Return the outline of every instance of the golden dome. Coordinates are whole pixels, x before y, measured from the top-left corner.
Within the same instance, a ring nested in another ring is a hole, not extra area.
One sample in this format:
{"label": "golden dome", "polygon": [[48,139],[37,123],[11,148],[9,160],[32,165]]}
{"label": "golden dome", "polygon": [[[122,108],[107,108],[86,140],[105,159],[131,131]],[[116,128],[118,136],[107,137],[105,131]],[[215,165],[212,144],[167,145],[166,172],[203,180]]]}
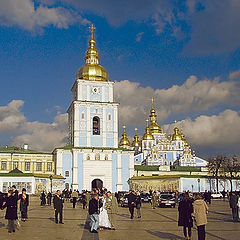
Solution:
{"label": "golden dome", "polygon": [[130,147],[130,142],[127,136],[127,135],[125,128],[127,127],[123,126],[124,131],[122,135],[122,137],[119,144],[120,147]]}
{"label": "golden dome", "polygon": [[179,130],[176,126],[174,129],[174,134],[172,136],[172,141],[178,141],[182,140],[182,137],[180,133],[179,134]]}
{"label": "golden dome", "polygon": [[147,124],[144,135],[143,136],[143,140],[154,140],[154,138],[150,129],[149,124],[148,126],[148,121],[147,119]]}
{"label": "golden dome", "polygon": [[181,137],[182,141],[183,141],[185,146],[188,146],[188,143],[186,139],[185,140],[185,136],[182,132]]}
{"label": "golden dome", "polygon": [[154,98],[152,98],[152,108],[150,112],[150,129],[152,133],[162,133],[162,129],[161,128],[157,122],[157,117],[156,112],[154,108]]}
{"label": "golden dome", "polygon": [[141,143],[139,139],[139,137],[137,133],[137,128],[135,128],[136,135],[135,133],[134,139],[132,145],[132,147],[138,148],[141,147]]}
{"label": "golden dome", "polygon": [[89,42],[89,47],[86,53],[85,60],[85,65],[80,68],[77,72],[76,77],[76,79],[81,79],[95,81],[108,81],[108,74],[104,67],[99,64],[99,55],[97,50],[95,46],[96,45],[96,41],[93,38],[93,32],[95,29],[95,28],[92,24],[90,28],[91,30],[91,38]]}

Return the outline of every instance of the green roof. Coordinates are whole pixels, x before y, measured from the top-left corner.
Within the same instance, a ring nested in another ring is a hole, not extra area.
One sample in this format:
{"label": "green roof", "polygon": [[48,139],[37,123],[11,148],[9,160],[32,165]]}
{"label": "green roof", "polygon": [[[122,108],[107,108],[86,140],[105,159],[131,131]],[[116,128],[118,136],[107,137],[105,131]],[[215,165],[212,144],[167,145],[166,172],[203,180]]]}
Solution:
{"label": "green roof", "polygon": [[180,171],[195,172],[201,172],[201,167],[189,166],[172,166],[170,167],[171,171]]}
{"label": "green roof", "polygon": [[182,178],[180,177],[189,178],[206,178],[209,176],[189,175],[181,175],[177,174],[179,175],[167,175],[151,176],[135,176],[129,179],[132,180],[146,180],[159,179],[174,178]]}
{"label": "green roof", "polygon": [[0,148],[0,153],[14,153],[18,154],[16,153],[25,154],[53,154],[49,152],[39,152],[35,150],[29,150],[31,149],[26,150],[22,148],[14,147],[6,147],[4,148]]}
{"label": "green roof", "polygon": [[[45,174],[29,173],[0,173],[0,177],[33,177],[46,178],[50,178],[51,174]],[[53,179],[66,179],[63,176],[59,175],[52,175]]]}
{"label": "green roof", "polygon": [[159,166],[147,166],[139,165],[135,165],[134,168],[136,171],[159,171]]}

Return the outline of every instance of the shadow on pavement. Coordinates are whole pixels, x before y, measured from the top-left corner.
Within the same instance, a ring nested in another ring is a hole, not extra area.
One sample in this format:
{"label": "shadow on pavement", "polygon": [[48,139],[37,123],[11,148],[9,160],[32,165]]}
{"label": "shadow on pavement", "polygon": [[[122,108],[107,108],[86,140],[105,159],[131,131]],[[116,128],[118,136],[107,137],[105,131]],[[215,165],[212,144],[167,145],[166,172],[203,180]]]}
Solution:
{"label": "shadow on pavement", "polygon": [[146,230],[146,232],[152,235],[156,236],[160,238],[171,240],[185,240],[185,238],[178,236],[174,234],[164,232],[154,231]]}

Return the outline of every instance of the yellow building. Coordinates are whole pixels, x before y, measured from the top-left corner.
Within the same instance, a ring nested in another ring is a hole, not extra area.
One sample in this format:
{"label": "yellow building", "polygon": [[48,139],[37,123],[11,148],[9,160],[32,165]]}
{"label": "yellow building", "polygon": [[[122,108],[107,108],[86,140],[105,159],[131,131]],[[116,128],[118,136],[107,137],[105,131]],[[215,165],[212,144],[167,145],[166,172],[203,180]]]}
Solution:
{"label": "yellow building", "polygon": [[24,173],[49,174],[54,174],[54,163],[53,154],[51,153],[46,153],[29,150],[27,147],[25,148],[7,147],[5,148],[0,148],[0,173],[7,173],[17,168],[19,170]]}

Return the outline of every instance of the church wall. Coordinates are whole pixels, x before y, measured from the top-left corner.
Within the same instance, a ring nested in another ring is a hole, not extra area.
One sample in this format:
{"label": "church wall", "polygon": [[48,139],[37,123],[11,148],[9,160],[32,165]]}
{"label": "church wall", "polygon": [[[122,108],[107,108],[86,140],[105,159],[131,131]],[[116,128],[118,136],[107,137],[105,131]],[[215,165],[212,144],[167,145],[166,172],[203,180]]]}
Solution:
{"label": "church wall", "polygon": [[130,155],[126,154],[124,154],[121,156],[121,160],[122,174],[122,178],[123,190],[127,190],[129,189],[128,182],[127,182],[130,177],[130,163],[129,165],[130,161]]}
{"label": "church wall", "polygon": [[83,187],[83,163],[84,154],[82,153],[78,153],[77,160],[78,158],[78,190],[81,191],[82,191]]}
{"label": "church wall", "polygon": [[[62,174],[61,174],[64,178],[65,176],[65,183],[68,183],[71,188],[72,178],[72,154],[70,153],[63,153],[62,156]],[[66,176],[66,171],[70,172],[69,173],[69,176]]]}
{"label": "church wall", "polygon": [[118,175],[118,171],[117,167],[118,169],[117,162],[117,156],[116,154],[112,154],[112,192],[116,192],[117,191]]}

